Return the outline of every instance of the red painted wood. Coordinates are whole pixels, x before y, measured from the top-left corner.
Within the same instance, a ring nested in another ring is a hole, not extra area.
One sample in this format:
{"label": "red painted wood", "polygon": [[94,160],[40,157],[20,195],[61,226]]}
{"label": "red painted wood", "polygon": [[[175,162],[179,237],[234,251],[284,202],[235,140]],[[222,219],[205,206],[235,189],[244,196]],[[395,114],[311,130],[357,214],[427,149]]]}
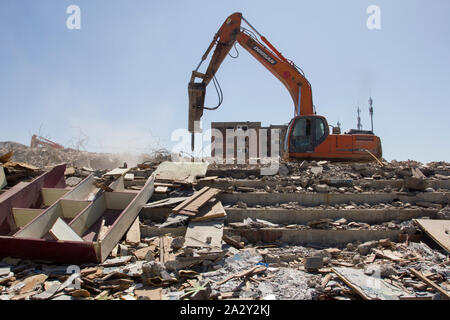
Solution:
{"label": "red painted wood", "polygon": [[64,188],[65,184],[64,171],[65,173],[66,164],[62,164],[55,167],[49,171],[38,177],[29,183],[22,183],[12,188],[0,196],[0,235],[7,235],[17,228],[16,227],[11,209],[14,207],[19,208],[41,208],[42,204],[42,199],[41,188]]}
{"label": "red painted wood", "polygon": [[11,257],[34,260],[39,260],[63,263],[78,264],[85,263],[98,262],[93,243],[91,242],[59,241],[55,241],[40,239],[34,239],[20,238],[6,237],[0,236],[0,257]]}

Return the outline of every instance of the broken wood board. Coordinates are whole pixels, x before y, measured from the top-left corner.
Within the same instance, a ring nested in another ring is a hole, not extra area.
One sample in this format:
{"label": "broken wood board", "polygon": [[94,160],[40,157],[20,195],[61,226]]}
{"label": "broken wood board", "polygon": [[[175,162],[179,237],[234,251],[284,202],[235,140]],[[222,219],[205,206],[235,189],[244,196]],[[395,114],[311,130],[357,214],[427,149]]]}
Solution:
{"label": "broken wood board", "polygon": [[60,218],[58,218],[53,226],[49,231],[49,232],[56,240],[69,241],[83,241],[83,239],[66,223]]}
{"label": "broken wood board", "polygon": [[205,177],[198,180],[203,182],[206,181],[211,181],[215,180],[219,178],[218,176],[208,176],[210,177]]}
{"label": "broken wood board", "polygon": [[373,248],[372,251],[374,253],[378,256],[384,259],[388,259],[397,262],[405,261],[400,254],[391,250],[385,249],[386,250],[381,250]]}
{"label": "broken wood board", "polygon": [[143,288],[136,289],[134,290],[134,294],[138,299],[139,300],[162,300],[162,288],[146,287],[141,287]]}
{"label": "broken wood board", "polygon": [[3,167],[8,168],[18,168],[25,169],[30,171],[34,171],[39,170],[39,168],[30,164],[22,162],[8,162],[3,164]]}
{"label": "broken wood board", "polygon": [[414,219],[418,224],[425,232],[428,235],[438,244],[445,250],[450,253],[450,220],[440,220],[418,219]]}
{"label": "broken wood board", "polygon": [[0,190],[6,186],[7,184],[6,178],[3,167],[1,165],[0,168]]}
{"label": "broken wood board", "polygon": [[169,187],[176,188],[182,186],[179,184],[170,183],[156,182],[155,185],[155,187],[161,186],[165,187]]}
{"label": "broken wood board", "polygon": [[120,176],[112,182],[110,183],[108,187],[115,191],[124,191],[125,189],[124,177],[122,176]]}
{"label": "broken wood board", "polygon": [[366,275],[362,269],[344,268],[335,267],[331,269],[341,280],[365,300],[399,300],[399,296],[410,296],[410,293],[403,291],[396,287],[379,278]]}
{"label": "broken wood board", "polygon": [[[199,191],[195,193],[172,210],[175,212],[181,214],[192,215],[196,215],[199,213],[199,209],[206,203],[213,198],[218,194],[222,192],[220,189],[212,188],[208,187],[204,187]],[[193,214],[189,214],[190,211]]]}
{"label": "broken wood board", "polygon": [[200,208],[199,213],[198,215],[191,219],[192,222],[209,220],[224,217],[226,217],[226,213],[221,202],[217,200],[212,202],[210,201],[202,207]]}
{"label": "broken wood board", "polygon": [[437,291],[441,294],[443,299],[448,300],[450,300],[450,293],[445,290],[442,288],[437,284],[431,280],[426,277],[426,276],[422,274],[418,271],[413,268],[409,268],[409,271],[415,275],[418,278],[432,288]]}
{"label": "broken wood board", "polygon": [[168,189],[168,187],[166,186],[157,186],[155,189],[155,193],[167,193]]}
{"label": "broken wood board", "polygon": [[139,217],[137,217],[131,226],[126,235],[126,242],[131,244],[135,244],[135,245],[140,243],[140,239],[141,237],[140,232]]}
{"label": "broken wood board", "polygon": [[75,174],[76,173],[75,168],[71,167],[67,167],[64,173],[65,176],[70,176]]}
{"label": "broken wood board", "polygon": [[209,162],[176,162],[166,161],[161,163],[155,171],[156,180],[160,180],[171,181],[179,183],[185,183],[189,184],[194,182],[197,177],[205,177]]}
{"label": "broken wood board", "polygon": [[10,161],[13,155],[13,151],[9,151],[9,152],[0,156],[0,163],[6,163]]}
{"label": "broken wood board", "polygon": [[110,176],[122,176],[126,174],[127,172],[131,170],[131,168],[116,168],[104,174],[103,176],[107,177]]}
{"label": "broken wood board", "polygon": [[190,222],[187,228],[185,236],[185,247],[213,247],[222,248],[222,239],[223,235],[224,219],[218,219],[216,220],[212,220],[196,222]]}
{"label": "broken wood board", "polygon": [[146,204],[142,207],[147,208],[152,208],[168,206],[170,205],[179,203],[184,201],[190,197],[173,197],[171,198],[164,199]]}
{"label": "broken wood board", "polygon": [[170,260],[170,256],[169,252],[170,246],[170,240],[167,236],[163,235],[165,236],[161,236],[159,242],[160,257],[160,261],[161,263],[165,263]]}

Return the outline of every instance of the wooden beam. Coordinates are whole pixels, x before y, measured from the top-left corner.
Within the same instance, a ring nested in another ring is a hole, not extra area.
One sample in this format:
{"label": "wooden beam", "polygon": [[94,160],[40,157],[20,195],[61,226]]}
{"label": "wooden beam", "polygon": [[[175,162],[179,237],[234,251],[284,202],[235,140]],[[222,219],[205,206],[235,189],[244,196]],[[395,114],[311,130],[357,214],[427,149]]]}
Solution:
{"label": "wooden beam", "polygon": [[73,241],[78,241],[82,242],[83,240],[71,227],[60,218],[58,218],[53,226],[49,231],[50,234],[58,240]]}
{"label": "wooden beam", "polygon": [[418,271],[413,268],[409,268],[409,271],[415,275],[418,278],[429,286],[437,291],[441,294],[443,299],[448,300],[450,299],[450,294],[445,290],[438,285],[436,283],[429,279]]}
{"label": "wooden beam", "polygon": [[141,237],[140,232],[139,217],[137,217],[131,226],[126,235],[126,242],[131,244],[135,244],[135,245],[140,243],[140,239]]}

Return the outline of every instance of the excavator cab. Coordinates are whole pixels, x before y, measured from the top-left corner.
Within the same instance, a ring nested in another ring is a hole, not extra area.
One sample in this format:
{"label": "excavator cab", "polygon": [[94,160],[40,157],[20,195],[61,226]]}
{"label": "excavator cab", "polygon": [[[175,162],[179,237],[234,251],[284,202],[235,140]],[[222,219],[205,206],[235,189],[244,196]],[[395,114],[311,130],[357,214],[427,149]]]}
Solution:
{"label": "excavator cab", "polygon": [[284,144],[284,149],[285,153],[310,153],[314,152],[315,148],[323,142],[329,136],[329,127],[325,117],[314,115],[309,115],[307,116],[298,116],[292,119],[287,129]]}

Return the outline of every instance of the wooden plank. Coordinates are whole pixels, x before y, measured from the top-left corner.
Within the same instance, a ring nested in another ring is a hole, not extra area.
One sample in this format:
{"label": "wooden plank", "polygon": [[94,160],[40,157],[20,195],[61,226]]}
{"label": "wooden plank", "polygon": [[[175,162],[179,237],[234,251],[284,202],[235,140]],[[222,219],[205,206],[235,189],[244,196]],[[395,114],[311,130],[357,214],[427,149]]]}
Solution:
{"label": "wooden plank", "polygon": [[112,190],[117,191],[124,191],[125,189],[125,185],[124,178],[125,177],[121,176],[115,180],[112,182],[111,182],[109,186]]}
{"label": "wooden plank", "polygon": [[126,242],[130,243],[131,244],[135,244],[135,245],[140,243],[140,239],[141,237],[140,232],[139,217],[137,217],[131,226],[126,235]]}
{"label": "wooden plank", "polygon": [[137,193],[131,192],[105,192],[105,195],[106,205],[108,209],[121,210],[125,209],[135,197]]}
{"label": "wooden plank", "polygon": [[159,182],[155,182],[155,187],[161,186],[170,187],[174,188],[182,186],[180,184],[168,183]]}
{"label": "wooden plank", "polygon": [[83,240],[71,227],[60,218],[58,218],[53,226],[49,231],[50,234],[58,240],[67,241],[80,241],[82,242]]}
{"label": "wooden plank", "polygon": [[147,208],[151,208],[167,206],[174,204],[176,204],[182,202],[188,198],[189,197],[172,197],[174,198],[170,198],[164,199],[146,204],[142,207]]}
{"label": "wooden plank", "polygon": [[443,298],[447,300],[450,299],[450,295],[449,292],[448,292],[419,272],[413,268],[409,268],[409,271],[412,273],[418,278],[432,288],[439,292]]}
{"label": "wooden plank", "polygon": [[217,200],[213,202],[209,202],[199,210],[199,214],[193,218],[190,220],[194,222],[198,221],[202,221],[214,219],[224,217],[226,217],[226,213],[221,202]]}
{"label": "wooden plank", "polygon": [[102,241],[102,240],[105,236],[109,228],[105,226],[105,222],[106,222],[105,218],[102,218],[99,230],[99,232],[98,236],[97,241]]}
{"label": "wooden plank", "polygon": [[210,177],[205,177],[198,180],[202,182],[208,181],[212,181],[218,178],[218,176],[208,176]]}
{"label": "wooden plank", "polygon": [[160,262],[162,263],[167,263],[165,262],[169,261],[169,252],[170,242],[168,237],[164,235],[160,237],[159,246],[160,254],[159,252],[160,258]]}
{"label": "wooden plank", "polygon": [[[182,209],[189,211],[191,211],[197,213],[200,208],[201,207],[214,197],[222,191],[220,189],[212,188],[207,189],[204,193],[200,195],[186,206]],[[204,187],[207,188],[209,187]]]}
{"label": "wooden plank", "polygon": [[127,181],[133,181],[135,177],[135,175],[131,173],[128,173],[124,175],[124,180]]}
{"label": "wooden plank", "polygon": [[107,177],[110,176],[120,176],[125,175],[129,170],[130,172],[131,168],[116,168],[104,174],[103,176]]}
{"label": "wooden plank", "polygon": [[22,228],[36,217],[40,215],[44,210],[45,209],[40,209],[20,208],[12,208],[14,218],[16,225],[18,228]]}
{"label": "wooden plank", "polygon": [[204,193],[209,190],[209,187],[204,187],[199,191],[195,192],[192,196],[188,198],[180,204],[173,209],[174,212],[178,212],[179,211],[195,200]]}
{"label": "wooden plank", "polygon": [[94,176],[95,175],[91,174],[82,181],[73,189],[64,195],[61,199],[74,200],[92,200],[98,196],[102,191],[93,184],[95,180],[94,181]]}
{"label": "wooden plank", "polygon": [[243,243],[239,242],[228,236],[224,234],[222,239],[228,244],[238,249],[243,249],[244,247]]}
{"label": "wooden plank", "polygon": [[175,212],[180,212],[181,210],[190,211],[194,213],[198,213],[199,208],[201,207],[210,200],[222,191],[216,188],[204,187],[199,191],[195,193],[189,198],[179,205],[172,210]]}
{"label": "wooden plank", "polygon": [[98,257],[100,262],[104,261],[129,228],[136,218],[144,205],[152,195],[154,191],[154,175],[152,175],[147,181],[145,185],[139,193],[134,193],[135,198],[128,205],[123,211],[119,217],[108,231],[108,232],[103,240],[99,245],[98,252]]}
{"label": "wooden plank", "polygon": [[42,188],[41,191],[43,199],[44,205],[49,206],[50,206],[61,198],[67,193],[71,190],[68,189],[58,188]]}
{"label": "wooden plank", "polygon": [[70,219],[74,218],[84,210],[86,209],[88,205],[92,202],[88,201],[74,200],[69,200],[64,199],[60,200],[62,211],[62,217]]}
{"label": "wooden plank", "polygon": [[100,197],[93,202],[79,215],[73,220],[69,224],[72,229],[79,235],[83,235],[102,215],[106,209],[106,203],[104,193]]}
{"label": "wooden plank", "polygon": [[[222,248],[223,226],[224,223],[223,220],[207,220],[209,221],[190,222],[186,231],[185,238],[185,246],[190,247],[208,247],[212,246],[215,247]],[[203,243],[207,245],[203,245]]]}
{"label": "wooden plank", "polygon": [[179,210],[181,211],[177,212],[178,214],[185,215],[189,216],[194,217],[198,214],[197,213],[185,210]]}
{"label": "wooden plank", "polygon": [[47,234],[58,218],[62,216],[62,212],[61,203],[58,201],[48,208],[42,214],[38,216],[32,221],[16,233],[15,232],[14,237],[19,238],[23,238],[40,239],[46,234]]}
{"label": "wooden plank", "polygon": [[167,193],[168,189],[168,187],[166,186],[157,186],[155,189],[155,193]]}
{"label": "wooden plank", "polygon": [[399,296],[408,296],[410,293],[403,291],[396,287],[391,285],[380,278],[366,275],[362,269],[342,268],[335,267],[331,269],[341,280],[365,300],[399,300]]}
{"label": "wooden plank", "polygon": [[450,253],[450,220],[441,220],[419,219],[414,219],[418,224],[425,232],[427,234],[438,244],[445,250]]}

